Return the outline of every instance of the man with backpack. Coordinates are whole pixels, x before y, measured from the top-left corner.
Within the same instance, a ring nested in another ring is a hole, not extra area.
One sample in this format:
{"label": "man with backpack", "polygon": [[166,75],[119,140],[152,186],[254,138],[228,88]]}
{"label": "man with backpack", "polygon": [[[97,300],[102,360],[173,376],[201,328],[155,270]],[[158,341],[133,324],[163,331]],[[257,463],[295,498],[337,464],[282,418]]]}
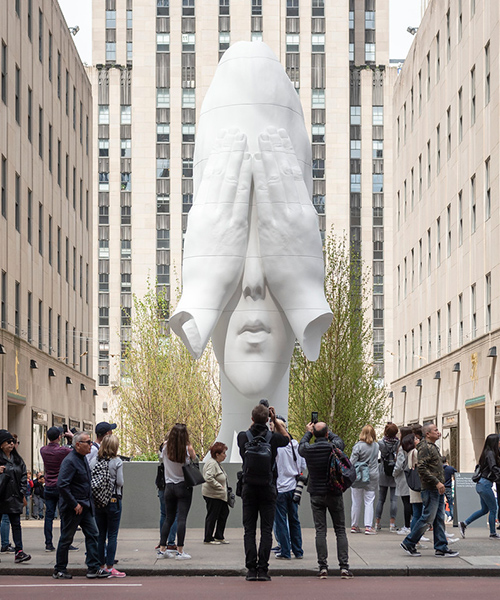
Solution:
{"label": "man with backpack", "polygon": [[88,463],[97,455],[98,451],[103,439],[107,435],[112,435],[113,431],[118,426],[115,424],[111,424],[107,422],[101,422],[96,425],[95,431],[96,435],[96,440],[92,444],[90,452],[87,456]]}
{"label": "man with backpack", "polygon": [[[271,581],[268,572],[270,555],[272,544],[272,531],[275,513],[277,496],[277,489],[276,485],[277,473],[275,466],[277,449],[288,445],[290,439],[285,427],[276,418],[274,408],[259,404],[252,411],[252,425],[249,430],[240,432],[237,439],[243,463],[242,479],[243,477],[242,495],[245,557],[247,572],[246,581]],[[256,528],[259,515],[260,519],[261,538],[258,551],[256,541]],[[269,417],[274,426],[274,433],[268,429],[267,424]]]}
{"label": "man with backpack", "polygon": [[[332,519],[337,541],[337,553],[342,579],[349,579],[354,576],[349,569],[348,556],[348,543],[345,528],[345,516],[342,491],[330,489],[330,462],[332,451],[336,448],[343,451],[344,443],[340,437],[332,433],[324,422],[319,422],[315,424],[311,422],[306,427],[306,431],[299,445],[299,454],[305,458],[309,474],[308,491],[311,497],[311,505],[316,533],[315,541],[319,568],[318,578],[326,579],[328,575],[327,516],[327,509]],[[316,439],[315,444],[309,444],[313,434]]]}

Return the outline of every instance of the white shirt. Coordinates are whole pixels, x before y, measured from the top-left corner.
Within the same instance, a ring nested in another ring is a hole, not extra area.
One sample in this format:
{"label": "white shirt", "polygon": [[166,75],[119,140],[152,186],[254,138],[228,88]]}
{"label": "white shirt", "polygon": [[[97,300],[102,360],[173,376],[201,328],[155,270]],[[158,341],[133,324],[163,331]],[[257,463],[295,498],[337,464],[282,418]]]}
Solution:
{"label": "white shirt", "polygon": [[[278,493],[282,493],[294,490],[296,486],[296,476],[301,473],[306,469],[306,462],[304,458],[298,454],[298,442],[292,438],[290,442],[287,446],[278,448],[277,453],[276,463],[278,475],[277,484]],[[295,461],[293,450],[295,451]]]}
{"label": "white shirt", "polygon": [[[167,446],[166,441],[163,446],[162,450],[160,454],[160,458],[163,462],[165,471],[165,481],[168,485],[168,483],[175,483],[173,484],[184,482],[184,475],[182,470],[183,464],[177,463],[170,460],[167,456]],[[186,447],[186,460],[184,464],[187,464],[189,461],[189,455]]]}
{"label": "white shirt", "polygon": [[98,452],[100,445],[97,441],[94,441],[91,446],[91,450],[89,454],[86,455],[86,458],[89,463],[90,465],[90,463],[94,457],[97,457]]}

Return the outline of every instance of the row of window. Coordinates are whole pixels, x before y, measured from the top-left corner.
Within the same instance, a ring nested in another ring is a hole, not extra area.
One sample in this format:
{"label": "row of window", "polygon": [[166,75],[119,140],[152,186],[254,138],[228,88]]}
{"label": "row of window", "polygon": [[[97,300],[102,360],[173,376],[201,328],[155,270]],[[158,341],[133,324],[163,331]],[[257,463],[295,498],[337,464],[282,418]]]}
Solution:
{"label": "row of window", "polygon": [[[286,17],[299,17],[299,0],[286,0]],[[182,0],[182,16],[195,16],[195,0]],[[312,0],[312,17],[320,17],[324,16],[324,12],[325,0]],[[156,0],[157,4],[157,16],[169,16],[170,0]],[[262,16],[262,0],[251,0],[251,16]],[[230,0],[219,0],[219,16],[230,15]]]}

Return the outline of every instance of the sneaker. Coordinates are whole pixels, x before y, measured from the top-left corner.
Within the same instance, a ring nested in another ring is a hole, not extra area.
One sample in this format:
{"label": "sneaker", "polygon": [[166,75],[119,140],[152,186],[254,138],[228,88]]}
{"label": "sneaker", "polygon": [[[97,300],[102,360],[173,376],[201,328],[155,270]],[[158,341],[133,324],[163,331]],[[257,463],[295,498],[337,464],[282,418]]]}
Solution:
{"label": "sneaker", "polygon": [[443,550],[445,551],[437,550],[435,552],[435,556],[440,557],[456,557],[460,554],[459,553],[458,551],[454,551],[450,549]]}
{"label": "sneaker", "polygon": [[126,573],[118,571],[117,569],[113,568],[111,569],[107,569],[110,578],[111,577],[122,578],[126,576]]}
{"label": "sneaker", "polygon": [[361,533],[361,529],[357,526],[352,526],[351,529],[351,533]]}
{"label": "sneaker", "polygon": [[279,553],[275,553],[275,558],[278,559],[287,560],[291,560],[291,556],[289,556],[287,557],[282,555],[281,552]]}
{"label": "sneaker", "polygon": [[3,553],[15,553],[15,548],[10,544],[1,547],[0,552]]}
{"label": "sneaker", "polygon": [[397,531],[395,524],[390,524],[390,529],[388,530],[392,533],[398,532]]}
{"label": "sneaker", "polygon": [[411,547],[406,544],[403,541],[400,545],[403,550],[408,554],[413,557],[419,557],[422,555],[417,550],[415,547]]}
{"label": "sneaker", "polygon": [[86,577],[90,579],[101,578],[109,578],[110,574],[106,569],[99,568],[99,569],[92,570],[88,570],[86,574]]}
{"label": "sneaker", "polygon": [[299,555],[295,555],[295,559],[303,559],[303,554]]}
{"label": "sneaker", "polygon": [[500,539],[500,535],[497,533],[492,533],[494,534],[490,534],[489,537],[493,539]]}
{"label": "sneaker", "polygon": [[31,555],[27,554],[21,550],[15,554],[15,563],[20,563],[28,561],[31,559]]}
{"label": "sneaker", "polygon": [[377,533],[374,528],[370,527],[365,527],[365,535],[376,535]]}
{"label": "sneaker", "polygon": [[51,543],[50,545],[46,545],[45,550],[47,552],[54,552],[56,550],[54,546]]}
{"label": "sneaker", "polygon": [[260,581],[271,581],[271,576],[269,575],[267,570],[260,570],[260,568],[257,572],[257,580]]}
{"label": "sneaker", "polygon": [[246,581],[257,581],[257,573],[256,569],[248,569],[246,577],[245,576]]}
{"label": "sneaker", "polygon": [[327,569],[325,568],[321,568],[318,574],[318,578],[321,579],[327,579],[328,573]]}
{"label": "sneaker", "polygon": [[215,539],[215,541],[221,544],[230,544],[230,542],[224,539]]}
{"label": "sneaker", "polygon": [[349,569],[345,568],[343,568],[342,570],[341,568],[341,573],[340,575],[342,579],[351,579],[353,578],[353,574]]}
{"label": "sneaker", "polygon": [[375,525],[375,529],[376,531],[380,531],[382,529],[380,523],[376,523]]}
{"label": "sneaker", "polygon": [[177,551],[170,551],[168,550],[162,551],[158,549],[156,554],[156,558],[159,559],[167,559],[175,557],[177,553]]}
{"label": "sneaker", "polygon": [[465,538],[465,531],[467,527],[467,525],[464,521],[460,521],[459,524],[459,528],[462,538]]}
{"label": "sneaker", "polygon": [[277,552],[280,552],[281,551],[281,547],[278,545],[274,547],[270,550],[275,553]]}
{"label": "sneaker", "polygon": [[207,545],[220,545],[221,543],[220,541],[212,540],[210,541],[204,541],[203,543]]}
{"label": "sneaker", "polygon": [[430,540],[430,539],[424,536],[423,535],[420,539],[420,541],[427,542],[431,541]]}
{"label": "sneaker", "polygon": [[398,530],[397,529],[397,534],[400,535],[408,535],[411,531],[412,530],[408,527],[403,527]]}
{"label": "sneaker", "polygon": [[180,553],[181,552],[177,552],[175,556],[175,559],[178,560],[186,560],[191,559],[191,555],[188,554],[184,552]]}
{"label": "sneaker", "polygon": [[69,547],[69,551],[79,551],[79,547],[78,547],[71,545]]}
{"label": "sneaker", "polygon": [[68,572],[64,570],[65,571],[54,571],[52,575],[53,578],[56,579],[72,579],[72,575]]}

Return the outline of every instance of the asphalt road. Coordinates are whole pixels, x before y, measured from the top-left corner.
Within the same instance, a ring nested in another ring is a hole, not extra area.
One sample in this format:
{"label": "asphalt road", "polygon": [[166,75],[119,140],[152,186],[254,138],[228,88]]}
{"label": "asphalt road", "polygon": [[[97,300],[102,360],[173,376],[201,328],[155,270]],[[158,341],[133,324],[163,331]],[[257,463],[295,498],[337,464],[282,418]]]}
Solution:
{"label": "asphalt road", "polygon": [[498,580],[494,577],[393,577],[360,577],[349,580],[341,580],[336,573],[326,580],[321,580],[311,577],[276,577],[270,582],[246,582],[242,577],[131,577],[94,581],[79,577],[69,581],[55,581],[48,577],[26,577],[6,576],[0,577],[0,600],[45,600],[49,598],[88,598],[103,594],[116,600],[164,600],[169,597],[178,600],[219,600],[223,598],[236,598],[240,600],[253,600],[257,597],[275,600],[323,600],[332,596],[340,600],[358,600],[363,597],[372,600],[387,600],[387,597],[411,596],[443,600],[483,600],[495,598],[498,592]]}

